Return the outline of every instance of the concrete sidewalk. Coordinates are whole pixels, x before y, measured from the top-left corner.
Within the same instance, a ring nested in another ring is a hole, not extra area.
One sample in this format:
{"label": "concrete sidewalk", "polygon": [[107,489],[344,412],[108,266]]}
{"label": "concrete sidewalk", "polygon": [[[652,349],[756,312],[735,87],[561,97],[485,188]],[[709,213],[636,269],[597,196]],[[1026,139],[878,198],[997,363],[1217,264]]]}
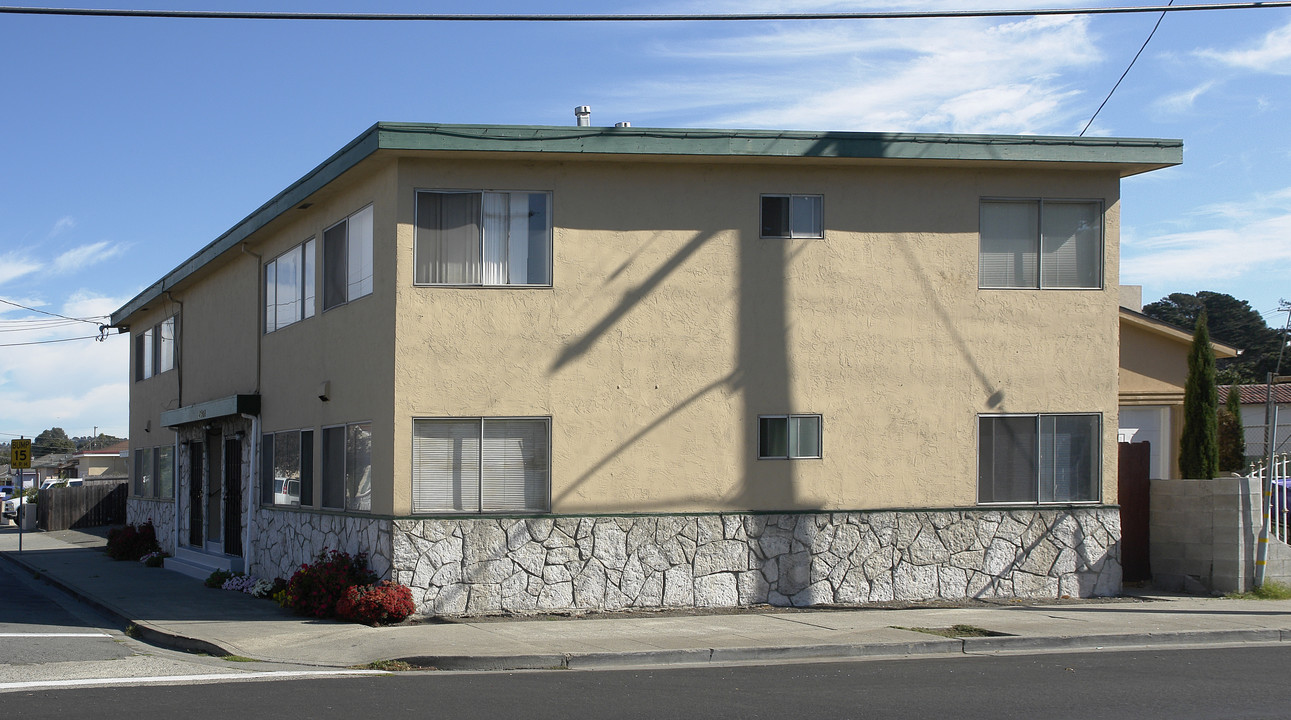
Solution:
{"label": "concrete sidewalk", "polygon": [[[135,637],[170,648],[299,664],[349,667],[385,660],[403,660],[413,665],[448,670],[622,667],[682,663],[764,662],[813,659],[1118,648],[1140,646],[1291,642],[1291,601],[1234,600],[1153,594],[1107,601],[967,603],[962,607],[791,610],[771,608],[696,614],[664,613],[604,614],[581,617],[500,618],[435,621],[381,628],[296,617],[273,603],[243,594],[205,588],[201,582],[171,571],[111,560],[102,552],[103,538],[73,531],[25,533],[20,554],[16,528],[0,527],[0,555],[134,628]],[[948,628],[965,624],[997,633],[990,637],[946,638],[908,628]]]}

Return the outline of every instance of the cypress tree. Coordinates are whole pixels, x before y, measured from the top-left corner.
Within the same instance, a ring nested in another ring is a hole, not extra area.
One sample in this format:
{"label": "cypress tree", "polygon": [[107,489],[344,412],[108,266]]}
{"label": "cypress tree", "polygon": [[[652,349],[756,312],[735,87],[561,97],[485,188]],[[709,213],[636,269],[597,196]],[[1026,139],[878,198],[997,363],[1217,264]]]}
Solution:
{"label": "cypress tree", "polygon": [[1204,309],[1197,318],[1192,346],[1188,356],[1188,374],[1185,387],[1184,404],[1184,417],[1179,458],[1180,471],[1185,479],[1212,479],[1218,472],[1219,457],[1217,434],[1218,395],[1215,380],[1215,362],[1208,331],[1206,313]]}
{"label": "cypress tree", "polygon": [[1227,472],[1240,472],[1244,467],[1246,461],[1244,428],[1241,415],[1240,386],[1235,384],[1229,386],[1225,406],[1219,410],[1218,423],[1218,436],[1220,459],[1220,470]]}

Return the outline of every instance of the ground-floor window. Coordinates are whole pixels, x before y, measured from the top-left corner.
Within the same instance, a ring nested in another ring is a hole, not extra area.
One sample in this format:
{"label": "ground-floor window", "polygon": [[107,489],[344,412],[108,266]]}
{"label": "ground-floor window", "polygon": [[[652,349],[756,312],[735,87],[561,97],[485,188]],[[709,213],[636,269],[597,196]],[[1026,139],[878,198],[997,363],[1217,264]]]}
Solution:
{"label": "ground-floor window", "polygon": [[978,479],[978,503],[1056,503],[1097,501],[1100,497],[1101,481],[1101,416],[1097,414],[1040,414],[1022,415],[979,416]]}
{"label": "ground-floor window", "polygon": [[446,418],[413,420],[413,512],[418,513],[451,512],[545,512],[550,508],[550,418]]}
{"label": "ground-floor window", "polygon": [[363,422],[324,428],[322,432],[322,506],[326,508],[366,512],[371,510],[371,422]]}
{"label": "ground-floor window", "polygon": [[261,471],[262,482],[261,491],[261,503],[266,505],[305,506],[313,505],[313,430],[293,430],[281,432],[264,434],[262,438]]}
{"label": "ground-floor window", "polygon": [[167,499],[174,498],[175,459],[174,448],[168,445],[152,448],[135,448],[134,456],[133,494],[138,497]]}

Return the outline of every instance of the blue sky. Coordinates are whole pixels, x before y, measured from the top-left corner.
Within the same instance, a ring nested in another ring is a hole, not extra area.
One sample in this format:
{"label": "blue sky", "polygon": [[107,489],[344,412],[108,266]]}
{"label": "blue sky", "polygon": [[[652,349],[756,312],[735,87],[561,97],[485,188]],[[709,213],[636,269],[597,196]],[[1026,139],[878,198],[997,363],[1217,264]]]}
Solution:
{"label": "blue sky", "polygon": [[[1086,17],[856,21],[585,24],[280,22],[89,18],[0,15],[0,61],[4,112],[0,112],[0,299],[72,317],[107,315],[376,121],[572,125],[574,105],[592,105],[594,125],[785,128],[822,130],[1078,134],[1158,20],[1153,14]],[[1145,302],[1172,292],[1221,291],[1246,300],[1276,326],[1291,258],[1291,9],[1172,13],[1088,133],[1114,136],[1183,138],[1185,165],[1124,181],[1121,283],[1143,284]],[[72,435],[127,434],[127,338],[15,346],[20,343],[96,334],[93,324],[33,324],[38,315],[0,303],[0,439],[60,425]],[[506,13],[634,13],[965,9],[968,4],[943,0],[904,2],[581,2],[302,3],[257,4],[144,2],[110,7],[182,9]],[[1002,0],[972,7],[1052,7],[1054,3]]]}

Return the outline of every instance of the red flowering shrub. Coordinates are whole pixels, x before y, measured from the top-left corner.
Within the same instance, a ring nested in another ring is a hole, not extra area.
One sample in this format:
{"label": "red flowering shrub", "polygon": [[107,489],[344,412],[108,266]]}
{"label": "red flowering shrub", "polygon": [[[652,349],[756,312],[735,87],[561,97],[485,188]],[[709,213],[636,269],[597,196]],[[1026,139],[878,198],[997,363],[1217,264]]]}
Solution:
{"label": "red flowering shrub", "polygon": [[160,547],[156,539],[155,527],[150,519],[139,526],[126,525],[122,528],[115,528],[109,531],[107,540],[106,551],[107,555],[116,560],[124,560],[137,561],[148,553],[160,551]]}
{"label": "red flowering shrub", "polygon": [[298,614],[323,618],[335,616],[337,602],[351,586],[373,584],[378,577],[366,567],[367,554],[361,553],[354,556],[335,550],[324,550],[314,564],[303,564],[288,582],[282,604]]}
{"label": "red flowering shrub", "polygon": [[404,585],[383,580],[380,584],[349,587],[337,603],[336,612],[339,618],[370,625],[398,623],[413,613],[415,608],[410,589]]}

